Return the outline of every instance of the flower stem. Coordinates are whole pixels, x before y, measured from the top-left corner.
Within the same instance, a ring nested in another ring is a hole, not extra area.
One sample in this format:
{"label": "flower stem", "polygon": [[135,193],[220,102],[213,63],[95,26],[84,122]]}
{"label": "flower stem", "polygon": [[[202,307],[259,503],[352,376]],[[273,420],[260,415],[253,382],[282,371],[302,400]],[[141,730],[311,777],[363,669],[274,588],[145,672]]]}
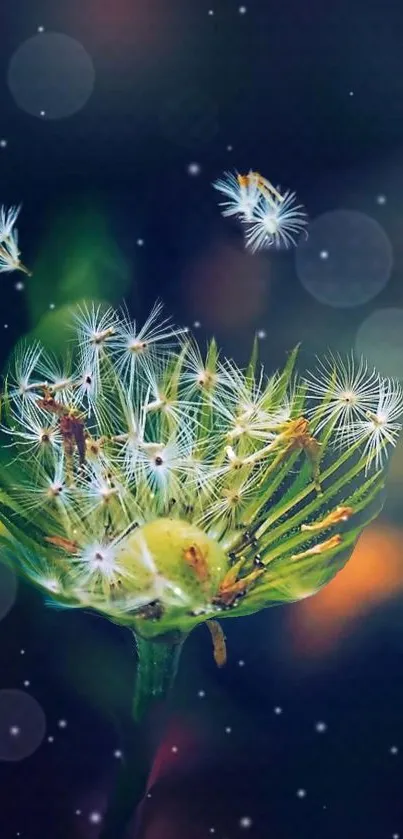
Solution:
{"label": "flower stem", "polygon": [[145,794],[153,759],[152,749],[149,739],[149,733],[154,727],[149,725],[149,716],[156,706],[167,698],[174,681],[185,636],[175,633],[155,639],[145,639],[136,634],[135,638],[138,657],[138,663],[134,697],[132,707],[132,719],[129,724],[124,743],[124,757],[117,781],[115,791],[105,816],[103,827],[99,839],[123,839],[129,822],[136,812]]}
{"label": "flower stem", "polygon": [[137,676],[132,710],[134,719],[140,721],[151,705],[166,698],[169,694],[177,672],[181,652],[185,637],[177,632],[155,639],[145,639],[139,636],[135,636],[138,658]]}

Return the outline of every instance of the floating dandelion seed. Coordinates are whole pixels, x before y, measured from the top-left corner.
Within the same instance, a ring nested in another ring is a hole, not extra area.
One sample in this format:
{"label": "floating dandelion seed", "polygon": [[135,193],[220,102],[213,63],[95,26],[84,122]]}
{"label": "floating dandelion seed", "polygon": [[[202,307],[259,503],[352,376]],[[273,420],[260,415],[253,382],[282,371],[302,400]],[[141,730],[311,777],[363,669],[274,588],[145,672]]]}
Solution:
{"label": "floating dandelion seed", "polygon": [[223,177],[217,180],[213,185],[226,199],[219,204],[224,208],[222,212],[223,216],[235,216],[239,218],[243,221],[252,221],[254,211],[258,205],[261,198],[261,193],[259,189],[258,175],[252,172],[245,176],[238,173],[226,172]]}
{"label": "floating dandelion seed", "polygon": [[20,251],[18,247],[18,232],[14,227],[20,211],[20,207],[14,206],[7,209],[3,205],[0,209],[0,272],[6,272],[21,271],[31,277],[30,271],[23,265],[20,259]]}
{"label": "floating dandelion seed", "polygon": [[19,214],[21,207],[17,206],[12,206],[7,210],[3,205],[0,209],[0,244],[9,239],[13,232],[14,226]]}
{"label": "floating dandelion seed", "polygon": [[286,192],[280,201],[262,200],[255,209],[251,223],[247,226],[246,237],[246,245],[252,252],[273,247],[277,249],[290,247],[296,245],[298,238],[307,225],[307,217],[302,205],[296,203],[295,193]]}
{"label": "floating dandelion seed", "polygon": [[[349,359],[332,357],[320,364],[318,373],[301,380],[295,372],[297,350],[291,353],[283,370],[266,379],[257,362],[257,340],[247,369],[242,371],[232,362],[220,359],[214,339],[203,354],[192,337],[163,318],[158,304],[142,327],[123,314],[93,306],[81,310],[75,323],[76,339],[65,364],[47,355],[39,343],[18,346],[7,378],[2,401],[2,429],[9,441],[10,464],[3,470],[0,509],[2,556],[45,594],[46,602],[59,608],[89,608],[134,632],[139,658],[133,714],[138,721],[153,701],[164,696],[175,673],[183,641],[198,624],[205,622],[210,630],[216,664],[223,666],[226,660],[225,636],[219,620],[253,613],[273,605],[296,601],[319,590],[344,566],[363,527],[377,515],[383,503],[384,465],[388,447],[396,442],[402,405],[401,387]],[[123,833],[116,824],[111,836]]]}
{"label": "floating dandelion seed", "polygon": [[217,180],[212,186],[224,195],[226,200],[221,202],[223,216],[237,216],[246,227],[245,243],[247,248],[253,252],[268,248],[288,248],[295,245],[300,235],[305,229],[307,225],[307,216],[303,206],[297,203],[295,194],[287,190],[283,195],[279,188],[275,188],[272,183],[256,172],[250,171],[248,175],[242,175],[238,173],[226,172],[222,178]]}

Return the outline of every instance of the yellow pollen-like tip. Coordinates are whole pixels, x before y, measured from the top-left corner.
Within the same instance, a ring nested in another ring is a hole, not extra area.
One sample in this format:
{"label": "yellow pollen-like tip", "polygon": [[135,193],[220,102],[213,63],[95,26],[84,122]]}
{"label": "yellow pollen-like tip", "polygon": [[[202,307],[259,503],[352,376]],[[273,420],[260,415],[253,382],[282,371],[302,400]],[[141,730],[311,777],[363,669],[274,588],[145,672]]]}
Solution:
{"label": "yellow pollen-like tip", "polygon": [[293,554],[291,557],[292,560],[299,560],[310,556],[319,555],[326,552],[334,549],[340,545],[342,541],[342,538],[340,534],[336,534],[327,540],[312,547],[304,551],[297,554]]}

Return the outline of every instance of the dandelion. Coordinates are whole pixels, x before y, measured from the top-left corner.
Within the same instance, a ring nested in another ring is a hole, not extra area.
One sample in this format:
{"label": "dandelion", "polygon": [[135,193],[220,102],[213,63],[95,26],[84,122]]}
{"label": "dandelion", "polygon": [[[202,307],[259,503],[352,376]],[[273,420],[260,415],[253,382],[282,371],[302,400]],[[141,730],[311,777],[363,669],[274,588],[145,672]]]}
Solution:
{"label": "dandelion", "polygon": [[21,271],[31,277],[31,272],[24,266],[20,259],[20,251],[18,247],[18,232],[14,227],[20,211],[20,207],[12,206],[7,210],[3,205],[0,209],[0,272],[12,272],[17,270]]}
{"label": "dandelion", "polygon": [[110,590],[111,585],[117,582],[122,576],[122,572],[117,561],[117,553],[116,548],[113,544],[104,541],[100,542],[91,543],[73,553],[72,558],[72,573],[76,578],[82,590],[87,589],[89,594],[94,586],[95,590],[98,582],[101,589]]}
{"label": "dandelion", "polygon": [[25,411],[23,415],[19,415],[15,409],[10,412],[10,420],[14,423],[9,430],[8,428],[3,429],[24,452],[25,457],[29,454],[34,457],[34,466],[36,462],[35,457],[40,461],[44,458],[55,454],[57,449],[61,451],[62,438],[55,419],[49,417],[37,407],[31,406],[30,411]]}
{"label": "dandelion", "polygon": [[222,202],[224,216],[237,216],[246,227],[245,241],[246,247],[253,252],[273,247],[277,249],[282,248],[288,248],[296,244],[301,233],[305,231],[308,221],[306,212],[302,204],[297,203],[296,194],[290,191],[280,192],[280,187],[275,188],[272,183],[258,173],[250,171],[248,175],[225,173],[224,177],[215,182],[213,186],[226,196],[226,201]]}
{"label": "dandelion", "polygon": [[[49,354],[45,354],[40,347],[37,360],[33,360],[34,368],[39,376],[33,388],[37,390],[40,382],[54,394],[57,395],[58,400],[64,403],[70,403],[73,398],[74,387],[78,384],[74,383],[71,374],[71,359],[61,360]],[[28,383],[28,393],[33,393],[32,388],[30,391]]]}
{"label": "dandelion", "polygon": [[115,334],[117,323],[116,313],[111,308],[104,311],[100,305],[96,307],[93,303],[90,307],[86,307],[79,309],[76,313],[75,318],[77,329],[77,339],[80,347],[80,351],[88,366],[93,367],[97,365],[102,354],[105,346],[112,339]]}
{"label": "dandelion", "polygon": [[243,221],[251,221],[255,210],[260,200],[261,196],[257,174],[250,171],[249,175],[243,176],[238,173],[226,172],[223,177],[219,179],[213,184],[214,188],[224,195],[226,200],[221,202],[223,216],[235,216],[239,218]]}
{"label": "dandelion", "polygon": [[401,386],[397,383],[387,380],[381,380],[379,390],[377,405],[374,411],[367,410],[364,417],[356,421],[350,428],[350,441],[361,441],[365,443],[364,450],[367,456],[368,470],[373,462],[378,469],[382,468],[386,455],[386,445],[395,446],[402,427],[401,422],[403,411]]}
{"label": "dandelion", "polygon": [[141,373],[146,369],[152,372],[155,368],[153,366],[161,355],[166,358],[166,354],[170,346],[175,346],[175,340],[178,336],[188,332],[187,328],[173,329],[169,319],[159,320],[162,309],[162,304],[158,303],[154,307],[144,325],[139,330],[135,321],[132,322],[127,314],[119,323],[115,344],[116,350],[115,357],[118,361],[118,369],[122,377],[128,381],[128,385],[132,388],[136,374]]}
{"label": "dandelion", "polygon": [[[41,357],[43,353],[43,349],[38,342],[33,342],[28,345],[21,343],[18,347],[15,353],[13,366],[6,381],[8,397],[11,401],[18,401],[19,405],[19,410],[22,412],[29,403],[36,404],[38,397],[38,385],[42,380],[39,370]],[[34,372],[38,374],[39,378],[33,379]]]}
{"label": "dandelion", "polygon": [[[44,594],[47,602],[58,608],[91,610],[134,633],[139,660],[132,714],[138,722],[155,700],[165,696],[175,674],[184,640],[195,627],[206,622],[211,636],[215,661],[222,667],[226,659],[225,636],[219,621],[250,614],[276,604],[292,602],[314,594],[344,566],[364,526],[377,515],[382,505],[387,451],[396,443],[403,404],[401,388],[355,360],[331,356],[320,363],[317,373],[301,379],[296,371],[297,349],[291,353],[283,369],[268,378],[258,364],[258,340],[246,370],[219,356],[214,339],[203,354],[194,340],[161,316],[158,305],[142,327],[132,323],[127,314],[90,307],[81,311],[67,361],[52,359],[38,343],[18,347],[4,387],[2,420],[10,454],[9,468],[3,469],[0,509],[2,555]],[[118,810],[106,817],[104,838],[119,835],[130,813]]]}
{"label": "dandelion", "polygon": [[252,217],[247,227],[245,241],[247,246],[252,252],[273,247],[277,249],[295,246],[301,233],[305,230],[307,223],[307,216],[302,204],[297,204],[295,193],[286,191],[280,200],[262,199],[254,210]]}
{"label": "dandelion", "polygon": [[214,340],[210,343],[205,359],[196,342],[189,340],[186,345],[186,352],[183,364],[182,383],[185,389],[184,394],[186,399],[193,400],[200,398],[210,400],[215,391],[221,392],[228,378],[218,357],[218,353],[216,344]]}
{"label": "dandelion", "polygon": [[26,481],[21,483],[17,495],[20,505],[28,512],[34,514],[37,512],[41,513],[43,509],[51,507],[58,508],[59,512],[67,514],[72,500],[72,494],[70,488],[65,481],[65,465],[62,457],[56,461],[53,471],[48,471],[38,468],[35,484],[29,481],[29,476],[26,477]]}
{"label": "dandelion", "polygon": [[344,360],[340,355],[329,354],[327,358],[318,361],[317,372],[306,377],[307,394],[313,405],[309,415],[318,417],[317,431],[322,430],[328,423],[332,423],[335,432],[341,440],[349,437],[351,430],[359,420],[364,419],[368,411],[375,411],[380,395],[380,377],[376,370],[368,370],[368,366],[362,358],[357,362],[352,354]]}
{"label": "dandelion", "polygon": [[13,232],[13,228],[18,217],[21,207],[19,206],[12,206],[7,210],[3,205],[0,209],[0,244],[7,240],[11,237]]}

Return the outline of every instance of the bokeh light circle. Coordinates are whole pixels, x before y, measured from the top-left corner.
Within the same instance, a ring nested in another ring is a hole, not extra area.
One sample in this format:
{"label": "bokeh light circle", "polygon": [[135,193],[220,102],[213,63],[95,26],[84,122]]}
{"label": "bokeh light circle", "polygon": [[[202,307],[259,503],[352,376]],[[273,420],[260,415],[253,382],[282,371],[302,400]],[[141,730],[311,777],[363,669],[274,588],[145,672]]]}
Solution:
{"label": "bokeh light circle", "polygon": [[403,308],[383,308],[375,311],[363,322],[358,330],[356,338],[356,349],[357,355],[365,357],[369,364],[375,366],[382,375],[403,380]]}
{"label": "bokeh light circle", "polygon": [[92,93],[95,80],[95,71],[91,58],[79,41],[60,33],[47,32],[35,35],[23,43],[12,56],[8,71],[8,85],[17,105],[26,112],[42,119],[59,119],[68,117],[83,108]]}
{"label": "bokeh light circle", "polygon": [[8,613],[13,606],[16,598],[17,590],[17,581],[15,573],[12,569],[0,562],[0,620],[2,620]]}
{"label": "bokeh light circle", "polygon": [[386,285],[389,279],[393,264],[393,253],[391,244],[384,230],[375,219],[358,211],[336,210],[322,215],[313,220],[309,226],[307,239],[302,239],[296,250],[296,268],[299,279],[304,287],[315,299],[324,304],[339,308],[347,308],[363,305],[378,295]]}
{"label": "bokeh light circle", "polygon": [[0,760],[15,762],[22,760],[33,754],[41,744],[45,736],[46,730],[46,717],[41,705],[30,695],[23,691],[15,689],[0,690]]}
{"label": "bokeh light circle", "polygon": [[160,123],[161,131],[165,137],[179,146],[189,149],[199,149],[210,143],[218,133],[218,109],[215,101],[198,88],[194,87],[186,87],[180,89],[174,94],[167,98],[162,107],[160,114]]}

